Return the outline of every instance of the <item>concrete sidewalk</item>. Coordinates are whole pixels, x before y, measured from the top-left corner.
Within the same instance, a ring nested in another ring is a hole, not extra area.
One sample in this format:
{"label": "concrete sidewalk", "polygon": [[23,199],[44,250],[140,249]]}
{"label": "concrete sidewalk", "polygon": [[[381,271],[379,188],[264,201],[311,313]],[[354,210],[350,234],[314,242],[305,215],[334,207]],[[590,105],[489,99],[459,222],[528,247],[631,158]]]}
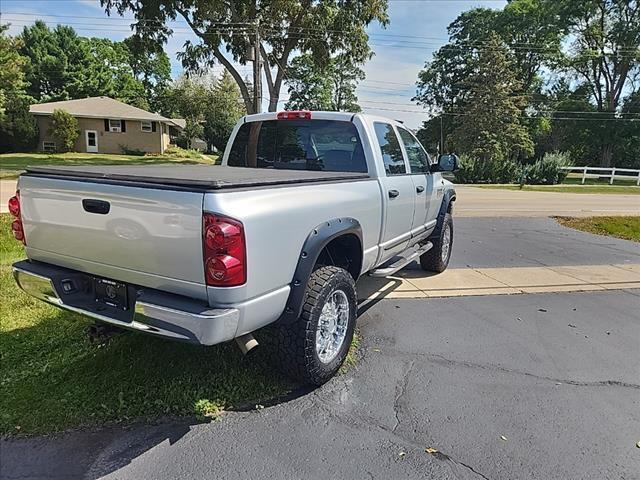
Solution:
{"label": "concrete sidewalk", "polygon": [[16,191],[17,181],[15,180],[0,180],[0,213],[8,213],[8,208],[7,204],[10,197],[14,195]]}
{"label": "concrete sidewalk", "polygon": [[459,268],[449,269],[440,274],[431,274],[417,270],[408,270],[400,272],[398,276],[385,278],[362,277],[358,284],[359,300],[386,298],[420,298],[515,294],[589,291],[640,288],[640,264],[622,264],[618,265],[541,266],[537,267]]}

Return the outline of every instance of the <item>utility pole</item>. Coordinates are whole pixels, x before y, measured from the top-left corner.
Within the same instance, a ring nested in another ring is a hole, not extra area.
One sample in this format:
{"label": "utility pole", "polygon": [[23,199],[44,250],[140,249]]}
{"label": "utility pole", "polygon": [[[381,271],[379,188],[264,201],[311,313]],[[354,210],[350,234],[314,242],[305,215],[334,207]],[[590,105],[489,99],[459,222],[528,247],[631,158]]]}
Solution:
{"label": "utility pole", "polygon": [[444,142],[443,123],[443,114],[441,114],[440,117],[440,151],[440,155],[444,154]]}
{"label": "utility pole", "polygon": [[255,113],[261,113],[262,109],[262,93],[261,70],[262,64],[261,60],[259,27],[257,21],[255,33],[254,44],[253,82],[254,88],[254,101]]}

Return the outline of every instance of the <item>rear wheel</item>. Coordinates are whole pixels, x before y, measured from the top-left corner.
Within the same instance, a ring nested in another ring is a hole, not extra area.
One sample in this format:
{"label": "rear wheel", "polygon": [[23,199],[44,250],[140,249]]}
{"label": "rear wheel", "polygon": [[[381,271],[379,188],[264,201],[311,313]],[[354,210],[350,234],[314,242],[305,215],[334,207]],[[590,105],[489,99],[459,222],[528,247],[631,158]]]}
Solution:
{"label": "rear wheel", "polygon": [[420,258],[420,264],[423,270],[440,273],[446,270],[450,259],[453,242],[453,222],[451,214],[447,213],[444,218],[439,234],[435,239],[431,239],[434,245],[430,250],[423,254]]}
{"label": "rear wheel", "polygon": [[277,362],[284,373],[296,380],[307,384],[320,385],[329,380],[338,370],[346,358],[352,340],[356,322],[357,300],[354,280],[346,270],[332,266],[324,266],[313,272],[308,283],[301,315],[293,324],[278,323],[268,334],[273,335],[274,347]]}

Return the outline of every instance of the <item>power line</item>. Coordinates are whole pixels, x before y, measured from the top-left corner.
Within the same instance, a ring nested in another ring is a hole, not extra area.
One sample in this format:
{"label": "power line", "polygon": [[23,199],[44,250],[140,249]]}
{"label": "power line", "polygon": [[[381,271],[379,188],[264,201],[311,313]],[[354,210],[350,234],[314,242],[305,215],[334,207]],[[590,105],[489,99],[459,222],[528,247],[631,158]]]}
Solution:
{"label": "power line", "polygon": [[[526,120],[545,119],[553,121],[588,121],[592,122],[609,121],[619,122],[640,123],[640,119],[624,119],[620,118],[598,119],[579,117],[558,117],[536,116],[515,116],[515,118]],[[431,119],[440,115],[462,117],[472,117],[472,114],[468,114],[456,112],[444,112],[434,115],[424,111],[392,108],[393,109],[382,107],[361,105],[365,108],[372,110],[377,110],[394,112],[399,113],[409,113],[431,115]],[[360,104],[369,103],[366,101],[361,101]]]}
{"label": "power line", "polygon": [[[369,33],[367,36],[406,45],[417,45],[421,48],[439,47],[444,49],[459,50],[482,50],[491,45],[487,42],[468,42],[462,41],[457,44],[441,45],[451,40],[441,37],[436,37],[387,33]],[[325,39],[327,33],[350,33],[349,30],[328,29],[309,27],[299,27],[282,25],[275,25],[262,21],[257,24],[264,29],[276,33],[289,32],[289,36],[295,36],[299,38],[318,39]],[[177,19],[164,22],[151,19],[130,19],[122,17],[107,17],[43,14],[37,14],[41,17],[62,18],[77,18],[98,20],[110,22],[133,22],[129,25],[150,23],[167,25],[171,29],[171,23],[177,23],[188,25],[187,21]],[[504,44],[513,50],[531,53],[554,53],[559,50],[554,46],[525,42],[514,42]],[[256,22],[236,22],[220,21],[218,22],[208,22],[204,27],[212,25],[224,27],[232,25],[236,27],[240,26],[255,27]],[[637,48],[624,48],[614,52],[605,52],[605,55],[630,54],[637,54]],[[393,37],[404,38],[410,38],[422,40],[436,40],[436,43],[432,42],[405,40],[394,40]],[[37,16],[31,13],[22,12],[8,12],[9,15]],[[14,19],[9,20],[24,22],[28,20]],[[191,28],[186,28],[182,31],[192,32]],[[595,53],[589,56],[603,56]],[[72,21],[65,24],[73,25]],[[125,26],[124,23],[117,26]],[[419,48],[414,46],[409,48]]]}

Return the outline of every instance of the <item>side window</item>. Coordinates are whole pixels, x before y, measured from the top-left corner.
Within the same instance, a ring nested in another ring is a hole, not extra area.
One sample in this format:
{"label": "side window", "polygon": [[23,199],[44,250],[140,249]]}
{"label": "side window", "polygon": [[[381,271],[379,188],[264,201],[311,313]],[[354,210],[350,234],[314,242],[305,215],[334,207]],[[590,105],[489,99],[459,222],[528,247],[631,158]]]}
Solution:
{"label": "side window", "polygon": [[413,135],[403,128],[399,128],[399,133],[403,143],[407,152],[411,173],[427,173],[430,171],[429,166],[429,160],[427,155],[419,142],[415,138]]}
{"label": "side window", "polygon": [[391,175],[406,174],[406,168],[403,156],[398,139],[393,128],[390,124],[375,122],[374,126],[377,138],[381,151],[387,175]]}

